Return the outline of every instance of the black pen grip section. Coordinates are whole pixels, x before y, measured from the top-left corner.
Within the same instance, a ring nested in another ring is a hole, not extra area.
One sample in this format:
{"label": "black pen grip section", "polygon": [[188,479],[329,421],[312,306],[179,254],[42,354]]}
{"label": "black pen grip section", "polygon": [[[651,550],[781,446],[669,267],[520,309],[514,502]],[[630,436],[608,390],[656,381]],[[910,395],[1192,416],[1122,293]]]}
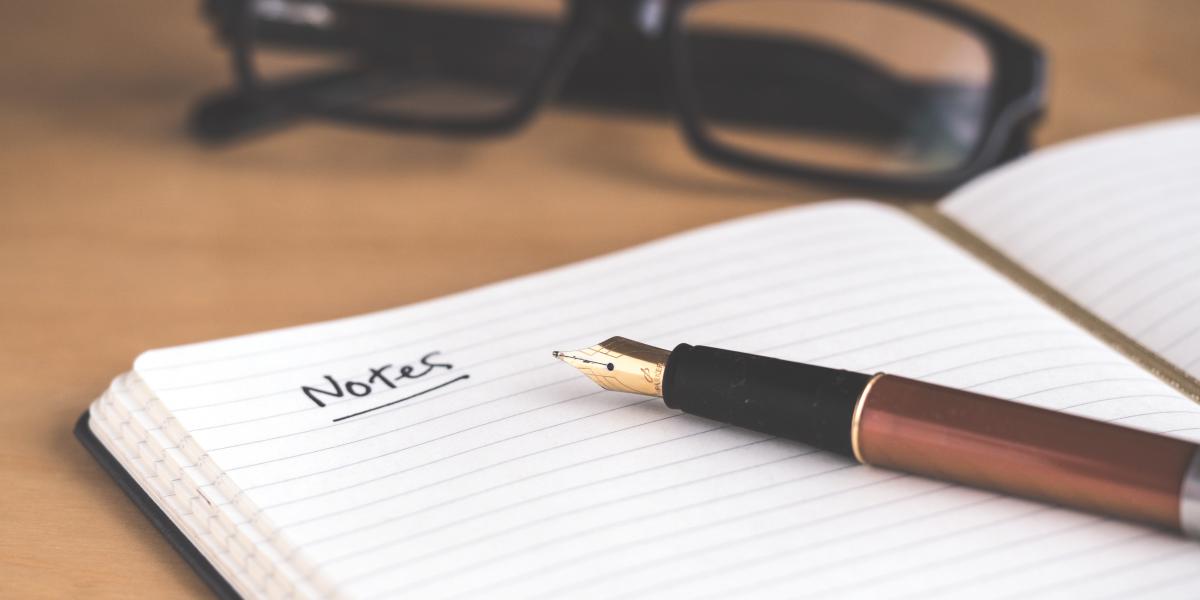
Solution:
{"label": "black pen grip section", "polygon": [[671,353],[664,376],[664,402],[670,407],[700,416],[799,441],[812,446],[852,456],[851,425],[855,405],[870,379],[868,375],[708,347],[680,344]]}

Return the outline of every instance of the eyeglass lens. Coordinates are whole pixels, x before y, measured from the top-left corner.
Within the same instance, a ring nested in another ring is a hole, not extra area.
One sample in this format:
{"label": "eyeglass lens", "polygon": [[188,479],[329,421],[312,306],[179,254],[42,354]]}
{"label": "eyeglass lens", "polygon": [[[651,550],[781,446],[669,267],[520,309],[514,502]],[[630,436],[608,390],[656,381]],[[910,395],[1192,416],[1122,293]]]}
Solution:
{"label": "eyeglass lens", "polygon": [[719,145],[773,160],[820,168],[911,176],[941,172],[962,165],[982,137],[994,68],[986,45],[970,33],[926,14],[883,3],[831,0],[713,0],[692,4],[682,21],[688,79],[695,92],[704,131]]}
{"label": "eyeglass lens", "polygon": [[[309,86],[303,92],[303,99],[322,108],[396,115],[411,118],[489,118],[509,112],[525,94],[562,33],[566,9],[563,0],[389,0],[378,2],[340,2],[336,13],[321,3],[309,3],[310,13],[293,15],[310,21],[307,25],[335,33],[336,43],[295,45],[277,44],[255,48],[256,67],[263,81],[313,80],[314,75],[322,84]],[[272,6],[295,7],[280,0],[258,0],[253,6],[263,22],[284,20],[289,16],[271,13]],[[321,73],[328,73],[328,80],[320,80]]]}

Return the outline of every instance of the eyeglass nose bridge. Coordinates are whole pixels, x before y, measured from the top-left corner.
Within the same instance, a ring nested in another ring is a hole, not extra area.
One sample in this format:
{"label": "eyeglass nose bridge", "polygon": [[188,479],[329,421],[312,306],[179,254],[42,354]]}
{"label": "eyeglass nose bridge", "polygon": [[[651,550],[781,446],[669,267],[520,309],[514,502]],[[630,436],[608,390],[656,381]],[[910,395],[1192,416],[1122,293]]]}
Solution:
{"label": "eyeglass nose bridge", "polygon": [[640,31],[648,37],[655,38],[662,36],[665,32],[667,12],[667,0],[644,0],[638,5],[636,16],[636,24]]}
{"label": "eyeglass nose bridge", "polygon": [[665,32],[669,0],[598,0],[593,5],[604,21],[604,27],[634,31],[647,38],[653,39],[661,37]]}

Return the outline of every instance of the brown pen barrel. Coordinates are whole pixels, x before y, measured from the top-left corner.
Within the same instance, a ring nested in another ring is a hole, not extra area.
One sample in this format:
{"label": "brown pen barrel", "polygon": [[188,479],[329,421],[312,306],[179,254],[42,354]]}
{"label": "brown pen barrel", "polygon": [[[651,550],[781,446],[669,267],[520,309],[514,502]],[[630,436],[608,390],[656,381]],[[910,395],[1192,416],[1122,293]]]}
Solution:
{"label": "brown pen barrel", "polygon": [[1197,534],[1196,492],[1200,489],[1200,461],[1196,445],[1185,441],[1058,412],[889,375],[880,374],[874,378],[860,397],[852,427],[853,450],[859,462],[953,481],[1144,522]]}

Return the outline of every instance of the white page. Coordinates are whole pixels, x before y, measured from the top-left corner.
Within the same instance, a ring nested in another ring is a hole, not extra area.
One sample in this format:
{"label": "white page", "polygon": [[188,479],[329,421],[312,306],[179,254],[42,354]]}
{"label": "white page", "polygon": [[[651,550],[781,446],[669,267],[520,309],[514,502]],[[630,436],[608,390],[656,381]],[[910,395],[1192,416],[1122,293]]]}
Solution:
{"label": "white page", "polygon": [[1192,376],[1200,378],[1200,118],[1187,118],[1104,134],[1041,151],[976,180],[947,198],[940,209],[1047,283]]}
{"label": "white page", "polygon": [[[868,467],[802,446],[673,412],[656,400],[605,392],[549,356],[550,349],[586,346],[615,333],[667,347],[684,340],[864,371],[883,370],[1193,439],[1200,438],[1200,408],[901,212],[867,203],[831,203],[743,219],[599,259],[432,302],[330,323],[146,353],[135,369],[172,420],[155,417],[187,457],[218,473],[214,483],[255,528],[317,586],[350,597],[573,596],[833,593],[877,597],[941,591],[950,596],[1000,597],[1042,587],[1071,591],[1119,564],[1130,576],[1104,589],[1138,586],[1200,585],[1200,573],[1157,570],[1151,559],[1166,554],[1197,562],[1200,546],[1146,528]],[[391,363],[390,375],[436,351],[428,363],[454,365],[391,384],[375,381],[368,396],[325,397],[320,408],[300,388],[366,380],[370,369]],[[1051,562],[1063,568],[1031,575],[1027,571]]]}

